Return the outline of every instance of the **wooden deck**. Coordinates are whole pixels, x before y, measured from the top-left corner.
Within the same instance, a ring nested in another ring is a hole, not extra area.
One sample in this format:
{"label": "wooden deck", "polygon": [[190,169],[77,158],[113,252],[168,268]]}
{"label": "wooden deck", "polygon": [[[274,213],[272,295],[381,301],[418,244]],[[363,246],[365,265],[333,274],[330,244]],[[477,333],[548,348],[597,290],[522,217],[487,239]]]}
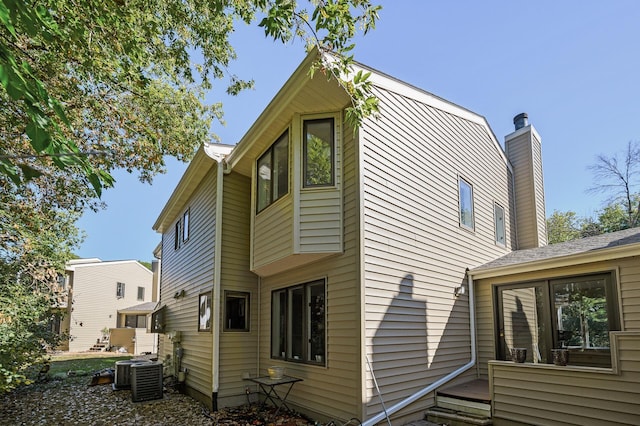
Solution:
{"label": "wooden deck", "polygon": [[437,395],[467,400],[477,402],[490,404],[491,402],[488,380],[484,379],[477,379],[469,382],[438,390]]}

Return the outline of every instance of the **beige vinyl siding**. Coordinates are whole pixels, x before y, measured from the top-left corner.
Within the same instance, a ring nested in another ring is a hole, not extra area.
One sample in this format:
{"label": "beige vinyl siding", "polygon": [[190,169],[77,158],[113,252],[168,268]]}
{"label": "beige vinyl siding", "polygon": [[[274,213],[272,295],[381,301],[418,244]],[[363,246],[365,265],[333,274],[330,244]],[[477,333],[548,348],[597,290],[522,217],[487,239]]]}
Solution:
{"label": "beige vinyl siding", "polygon": [[[69,328],[70,337],[69,350],[73,352],[88,351],[102,335],[101,330],[106,327],[111,328],[117,328],[117,310],[126,308],[151,301],[152,279],[152,272],[136,261],[118,261],[114,262],[99,262],[74,266],[71,299],[72,307],[70,315]],[[117,282],[125,283],[125,292],[123,298],[116,298]],[[137,287],[145,287],[145,300],[140,302],[137,298]]]}
{"label": "beige vinyl siding", "polygon": [[257,376],[258,334],[259,330],[258,315],[258,295],[257,277],[249,271],[250,222],[251,211],[250,192],[251,179],[235,173],[224,176],[224,187],[222,229],[222,245],[224,249],[221,254],[221,291],[220,322],[224,321],[224,290],[247,292],[250,294],[250,332],[231,332],[221,331],[220,340],[220,369],[219,406],[238,405],[246,402],[245,389],[248,383],[242,380],[243,374],[247,373],[253,377]]}
{"label": "beige vinyl siding", "polygon": [[339,188],[325,190],[303,190],[300,195],[300,213],[299,217],[300,223],[299,253],[333,253],[342,251],[342,205],[341,192]]}
{"label": "beige vinyl siding", "polygon": [[293,254],[293,198],[290,193],[274,203],[255,216],[254,223],[253,248],[253,256],[252,269],[256,269],[273,262]]}
{"label": "beige vinyl siding", "polygon": [[[198,332],[198,306],[200,293],[213,290],[214,246],[216,231],[215,215],[216,203],[216,166],[214,165],[202,179],[191,197],[164,232],[162,242],[162,283],[161,304],[166,306],[166,331],[180,331],[182,335],[181,345],[186,348],[181,367],[190,369],[186,379],[187,385],[207,396],[211,394],[212,336],[211,332]],[[174,225],[188,207],[190,211],[190,238],[178,250],[174,249]],[[172,345],[165,336],[162,345],[162,358],[166,359],[166,354],[172,354]],[[184,297],[174,298],[174,294],[184,290]]]}
{"label": "beige vinyl siding", "polygon": [[513,166],[515,187],[514,192],[515,196],[517,233],[518,244],[517,249],[523,249],[541,246],[546,244],[546,224],[542,170],[541,142],[532,131],[522,131],[531,128],[524,128],[511,138],[507,137],[506,146],[506,153]]}
{"label": "beige vinyl siding", "polygon": [[547,425],[637,425],[640,418],[640,403],[638,382],[640,384],[640,333],[619,333],[612,333],[613,346],[617,346],[619,359],[618,374],[606,374],[595,369],[548,366],[542,368],[529,364],[516,364],[497,361],[490,363],[489,370],[492,385],[493,423],[500,426],[502,419],[526,424]]}
{"label": "beige vinyl siding", "polygon": [[[272,365],[280,365],[285,367],[286,374],[302,378],[303,382],[297,383],[287,401],[302,410],[332,419],[346,421],[359,414],[361,406],[360,371],[356,366],[360,366],[360,304],[358,256],[359,251],[358,232],[358,188],[355,171],[355,150],[352,130],[347,130],[345,134],[344,153],[344,254],[333,256],[308,265],[271,276],[262,279],[260,297],[260,347],[259,372],[266,375],[266,368]],[[271,294],[272,290],[318,279],[326,277],[327,363],[324,367],[270,359]]]}
{"label": "beige vinyl siding", "polygon": [[[467,296],[454,297],[454,289],[464,283],[465,270],[505,254],[510,248],[510,221],[508,168],[487,127],[390,92],[375,90],[380,102],[381,115],[378,120],[368,120],[363,128],[364,247],[366,348],[386,405],[391,406],[469,361],[470,334]],[[459,175],[474,186],[474,232],[459,227],[458,180]],[[494,201],[505,207],[506,248],[495,245]],[[379,413],[382,409],[371,375],[367,373],[366,418]],[[415,403],[408,409],[417,412],[432,404],[432,397]]]}

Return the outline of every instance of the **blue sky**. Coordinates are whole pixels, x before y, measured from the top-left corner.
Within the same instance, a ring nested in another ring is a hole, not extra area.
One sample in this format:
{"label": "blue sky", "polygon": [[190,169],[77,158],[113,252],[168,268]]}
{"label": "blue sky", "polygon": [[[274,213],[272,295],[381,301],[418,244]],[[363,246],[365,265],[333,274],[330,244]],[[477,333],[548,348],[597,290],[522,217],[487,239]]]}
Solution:
{"label": "blue sky", "polygon": [[[596,155],[621,153],[628,141],[640,140],[640,2],[635,0],[595,1],[464,1],[384,0],[377,29],[359,40],[355,52],[356,60],[485,116],[501,144],[505,135],[513,131],[512,117],[524,111],[542,138],[547,216],[555,210],[573,210],[581,216],[590,216],[603,206],[604,197],[585,192],[594,184],[587,166],[594,163]],[[149,260],[161,236],[150,229],[187,166],[169,159],[167,174],[157,176],[152,186],[139,183],[136,176],[121,172],[116,173],[117,184],[102,197],[109,207],[97,213],[87,212],[78,224],[88,235],[77,254],[82,257],[99,257],[105,260],[130,259]],[[225,143],[235,145],[305,56],[302,44],[285,45],[265,39],[260,28],[241,25],[232,38],[239,57],[230,69],[242,77],[255,79],[255,90],[245,92],[234,98],[223,97],[224,87],[220,84],[211,92],[210,101],[224,102],[226,126],[213,127]]]}

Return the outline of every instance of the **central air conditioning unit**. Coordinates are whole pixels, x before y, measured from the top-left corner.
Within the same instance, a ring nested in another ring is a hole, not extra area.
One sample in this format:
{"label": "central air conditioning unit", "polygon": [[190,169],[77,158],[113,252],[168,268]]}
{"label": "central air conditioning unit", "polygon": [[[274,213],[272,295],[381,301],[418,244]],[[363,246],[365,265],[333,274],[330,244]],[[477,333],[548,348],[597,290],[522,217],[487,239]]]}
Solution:
{"label": "central air conditioning unit", "polygon": [[139,364],[145,364],[151,363],[151,361],[142,359],[131,359],[129,360],[123,360],[115,362],[115,371],[114,382],[112,386],[114,390],[127,389],[131,389],[131,381],[130,377],[131,373],[130,368],[132,365]]}
{"label": "central air conditioning unit", "polygon": [[132,401],[135,402],[162,399],[163,395],[163,372],[162,363],[152,362],[151,363],[135,364],[131,365],[131,381]]}

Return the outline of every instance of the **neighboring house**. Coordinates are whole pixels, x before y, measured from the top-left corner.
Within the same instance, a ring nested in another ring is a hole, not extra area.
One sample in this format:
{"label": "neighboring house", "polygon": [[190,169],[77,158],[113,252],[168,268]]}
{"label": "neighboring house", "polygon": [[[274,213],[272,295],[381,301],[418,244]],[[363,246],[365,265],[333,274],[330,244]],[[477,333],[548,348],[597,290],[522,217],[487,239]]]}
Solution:
{"label": "neighboring house", "polygon": [[316,55],[308,56],[235,147],[211,145],[199,150],[153,226],[162,234],[160,304],[152,319],[154,330],[166,333],[160,340],[159,357],[175,371],[186,369],[186,390],[214,408],[246,402],[247,376],[265,375],[269,366],[284,366],[286,374],[304,379],[295,385],[287,402],[318,420],[358,418],[369,425],[385,420],[382,399],[395,424],[424,417],[425,410],[435,404],[434,383],[444,385],[455,376],[455,384],[475,378],[467,271],[505,255],[515,249],[536,247],[546,244],[540,137],[522,114],[516,121],[517,130],[506,138],[504,151],[484,117],[369,68],[374,93],[380,101],[380,116],[366,119],[356,131],[343,120],[351,99],[338,84],[323,77],[309,78],[308,70]]}
{"label": "neighboring house", "polygon": [[72,352],[87,351],[100,348],[105,349],[114,344],[108,340],[111,330],[118,328],[129,328],[134,332],[128,341],[120,341],[120,345],[129,351],[138,349],[136,353],[153,351],[153,336],[146,333],[146,315],[152,311],[155,305],[152,280],[153,272],[135,260],[117,261],[102,261],[96,258],[70,260],[66,266],[65,288],[68,293],[67,306],[58,329],[69,335],[69,340],[63,344],[61,348]]}
{"label": "neighboring house", "polygon": [[[478,362],[480,376],[489,380],[494,424],[498,424],[575,425],[640,425],[640,228],[635,228],[535,249],[516,251],[470,271],[476,293]],[[565,347],[569,350],[568,366],[554,365],[552,350]],[[521,364],[510,362],[510,348],[521,347],[527,350],[526,362]]]}

